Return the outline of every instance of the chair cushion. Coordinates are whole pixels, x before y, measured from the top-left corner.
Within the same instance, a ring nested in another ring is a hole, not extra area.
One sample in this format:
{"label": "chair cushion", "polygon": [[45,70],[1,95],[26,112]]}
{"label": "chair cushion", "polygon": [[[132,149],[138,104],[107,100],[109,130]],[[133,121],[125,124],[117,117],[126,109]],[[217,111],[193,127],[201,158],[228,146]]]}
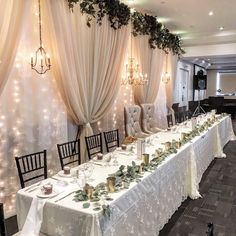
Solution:
{"label": "chair cushion", "polygon": [[141,129],[140,123],[141,109],[139,106],[136,105],[130,106],[125,107],[126,125],[125,123],[127,136],[131,136],[139,138],[148,136],[146,135],[148,134],[143,133]]}
{"label": "chair cushion", "polygon": [[161,129],[158,128],[155,123],[154,114],[155,107],[154,104],[141,104],[142,110],[142,122],[143,130],[146,132],[151,133],[155,133],[161,130]]}

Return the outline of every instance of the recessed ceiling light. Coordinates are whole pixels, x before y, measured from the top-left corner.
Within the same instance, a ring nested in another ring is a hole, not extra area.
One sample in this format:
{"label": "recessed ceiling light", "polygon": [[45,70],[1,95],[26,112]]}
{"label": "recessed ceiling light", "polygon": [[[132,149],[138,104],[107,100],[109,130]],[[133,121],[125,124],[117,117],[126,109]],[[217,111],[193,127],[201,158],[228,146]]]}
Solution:
{"label": "recessed ceiling light", "polygon": [[207,14],[210,16],[214,15],[214,13],[215,12],[211,11]]}
{"label": "recessed ceiling light", "polygon": [[209,61],[210,61],[210,58],[206,59]]}
{"label": "recessed ceiling light", "polygon": [[202,60],[203,65],[205,62],[205,60]]}
{"label": "recessed ceiling light", "polygon": [[211,63],[208,63],[209,68],[211,65]]}
{"label": "recessed ceiling light", "polygon": [[224,28],[225,27],[221,26],[219,28],[220,31],[224,30]]}

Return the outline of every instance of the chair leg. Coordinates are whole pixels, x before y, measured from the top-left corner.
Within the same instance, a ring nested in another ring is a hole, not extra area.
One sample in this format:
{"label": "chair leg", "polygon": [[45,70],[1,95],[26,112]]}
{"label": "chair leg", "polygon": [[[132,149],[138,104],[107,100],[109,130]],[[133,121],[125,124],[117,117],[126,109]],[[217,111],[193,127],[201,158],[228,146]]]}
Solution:
{"label": "chair leg", "polygon": [[206,234],[208,236],[214,236],[214,227],[213,223],[208,223],[207,226],[208,228]]}
{"label": "chair leg", "polygon": [[4,204],[0,203],[0,235],[2,236],[6,236],[6,230],[5,225],[4,212],[3,205]]}

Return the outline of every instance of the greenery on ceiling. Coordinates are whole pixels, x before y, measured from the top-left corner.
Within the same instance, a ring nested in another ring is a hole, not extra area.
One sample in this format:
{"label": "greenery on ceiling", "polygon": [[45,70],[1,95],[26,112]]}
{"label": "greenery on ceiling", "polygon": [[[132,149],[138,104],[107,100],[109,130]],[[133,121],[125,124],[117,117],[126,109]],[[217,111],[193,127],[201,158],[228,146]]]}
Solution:
{"label": "greenery on ceiling", "polygon": [[149,44],[152,49],[158,48],[164,50],[167,54],[170,50],[175,55],[179,55],[184,54],[184,50],[182,48],[181,38],[177,35],[170,33],[168,29],[163,25],[157,21],[156,17],[151,15],[145,14],[138,12],[131,13],[130,8],[126,5],[118,0],[67,0],[69,7],[72,11],[75,4],[80,4],[81,12],[87,14],[88,19],[87,24],[90,28],[90,23],[93,18],[96,18],[99,25],[101,25],[103,17],[107,15],[110,22],[111,27],[116,30],[123,26],[128,25],[130,19],[133,24],[133,34],[135,37],[139,35],[149,35]]}

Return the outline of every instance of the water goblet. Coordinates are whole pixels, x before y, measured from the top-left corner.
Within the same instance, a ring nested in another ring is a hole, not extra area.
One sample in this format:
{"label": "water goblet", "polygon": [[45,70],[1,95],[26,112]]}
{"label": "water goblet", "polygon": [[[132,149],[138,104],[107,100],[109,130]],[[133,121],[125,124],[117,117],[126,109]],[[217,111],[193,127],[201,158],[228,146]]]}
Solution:
{"label": "water goblet", "polygon": [[91,178],[91,177],[93,173],[94,166],[93,163],[89,162],[87,163],[85,163],[84,166],[84,175],[87,182],[90,182],[94,180],[92,179]]}
{"label": "water goblet", "polygon": [[73,184],[76,184],[78,180],[79,172],[78,168],[77,170],[73,170],[71,173],[71,174],[73,178],[74,179],[70,182]]}
{"label": "water goblet", "polygon": [[114,152],[112,155],[113,163],[114,166],[118,166],[119,164],[117,160],[117,156]]}

